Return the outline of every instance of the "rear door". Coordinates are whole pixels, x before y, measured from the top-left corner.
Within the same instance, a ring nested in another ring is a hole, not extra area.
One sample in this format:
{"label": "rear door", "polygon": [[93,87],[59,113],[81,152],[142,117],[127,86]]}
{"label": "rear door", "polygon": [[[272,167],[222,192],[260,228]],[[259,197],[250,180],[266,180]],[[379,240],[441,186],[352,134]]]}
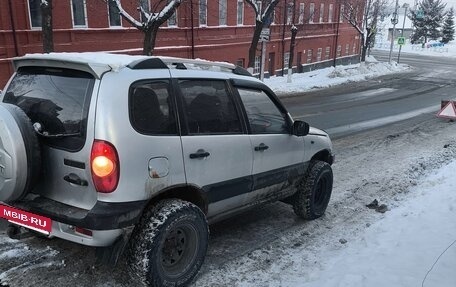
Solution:
{"label": "rear door", "polygon": [[244,87],[238,86],[237,90],[242,100],[249,123],[250,136],[252,147],[253,159],[253,170],[252,172],[253,184],[252,192],[248,195],[246,199],[248,203],[254,203],[266,200],[281,198],[293,192],[295,182],[304,171],[305,167],[303,163],[304,157],[304,138],[295,136],[291,134],[291,121],[285,110],[271,92],[266,89],[262,89],[259,87]]}
{"label": "rear door", "polygon": [[253,161],[250,140],[245,128],[245,124],[240,116],[239,107],[231,92],[227,81],[219,79],[199,79],[179,78],[174,85],[179,87],[180,93],[180,104],[182,119],[182,142],[184,163],[187,183],[203,189],[206,193],[209,204],[208,216],[210,217],[221,214],[240,207],[244,204],[246,195],[251,189],[251,173]]}

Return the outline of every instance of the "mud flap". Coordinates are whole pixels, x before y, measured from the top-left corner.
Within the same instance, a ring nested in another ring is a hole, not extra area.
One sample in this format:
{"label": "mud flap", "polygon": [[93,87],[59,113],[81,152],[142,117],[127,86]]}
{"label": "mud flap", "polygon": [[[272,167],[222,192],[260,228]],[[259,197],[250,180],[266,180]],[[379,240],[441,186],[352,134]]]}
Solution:
{"label": "mud flap", "polygon": [[123,253],[127,244],[129,240],[134,227],[125,228],[122,234],[111,246],[103,247],[97,247],[95,251],[96,261],[96,265],[116,266],[119,259]]}

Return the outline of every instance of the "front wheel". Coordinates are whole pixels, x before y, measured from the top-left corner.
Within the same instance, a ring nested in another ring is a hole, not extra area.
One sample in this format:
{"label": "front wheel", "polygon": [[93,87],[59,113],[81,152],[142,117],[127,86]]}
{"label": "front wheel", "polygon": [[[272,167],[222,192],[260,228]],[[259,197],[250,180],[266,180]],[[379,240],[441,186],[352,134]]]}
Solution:
{"label": "front wheel", "polygon": [[299,184],[297,192],[291,199],[294,211],[298,216],[304,219],[315,219],[320,217],[324,214],[329,202],[332,190],[333,179],[333,175],[331,167],[328,163],[321,161],[311,161],[306,174]]}
{"label": "front wheel", "polygon": [[207,248],[209,231],[205,215],[198,207],[191,203],[176,199],[167,199],[159,202],[145,213],[140,223],[135,229],[130,240],[130,248],[127,262],[132,275],[137,277],[145,286],[186,286],[195,277],[203,263]]}

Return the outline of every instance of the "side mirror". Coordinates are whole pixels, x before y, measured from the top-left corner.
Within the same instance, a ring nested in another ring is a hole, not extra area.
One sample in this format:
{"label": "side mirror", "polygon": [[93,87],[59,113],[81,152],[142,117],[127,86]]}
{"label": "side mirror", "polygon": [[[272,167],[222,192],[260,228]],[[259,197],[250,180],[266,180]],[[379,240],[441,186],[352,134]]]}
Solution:
{"label": "side mirror", "polygon": [[307,123],[303,121],[297,120],[293,122],[292,130],[292,134],[296,136],[306,136],[309,132],[310,127],[308,123]]}

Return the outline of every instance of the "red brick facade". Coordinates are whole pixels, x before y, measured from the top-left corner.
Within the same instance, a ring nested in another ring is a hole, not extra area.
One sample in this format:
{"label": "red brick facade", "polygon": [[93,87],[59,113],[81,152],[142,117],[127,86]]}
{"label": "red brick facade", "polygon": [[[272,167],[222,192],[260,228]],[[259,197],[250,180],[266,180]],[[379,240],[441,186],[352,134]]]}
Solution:
{"label": "red brick facade", "polygon": [[[207,0],[207,26],[199,26],[199,0],[185,0],[177,10],[177,26],[168,28],[165,23],[159,32],[154,54],[192,58],[192,54],[197,58],[230,62],[246,66],[248,61],[248,50],[253,33],[254,23],[254,10],[244,1],[243,25],[237,25],[237,10],[238,0],[227,0],[227,25],[219,27],[219,1]],[[104,0],[86,0],[86,28],[73,28],[72,0],[53,0],[54,44],[56,52],[109,51],[124,52],[132,54],[141,54],[143,34],[122,18],[122,27],[109,27],[108,6]],[[359,53],[359,34],[345,21],[341,22],[337,34],[338,0],[296,0],[296,23],[298,23],[300,3],[304,3],[304,24],[296,24],[299,30],[297,37],[293,66],[304,67],[308,65],[332,60],[336,52],[336,40],[340,49],[337,58],[352,56]],[[13,72],[10,63],[10,58],[28,53],[41,53],[41,28],[31,28],[29,0],[0,0],[0,90]],[[271,26],[271,41],[267,43],[266,60],[266,71],[273,75],[282,68],[283,57],[290,49],[290,25],[284,25],[285,5],[289,6],[293,0],[281,0],[275,10],[274,22]],[[121,0],[126,11],[139,18],[139,13],[136,8],[139,0]],[[311,2],[315,4],[314,23],[308,23]],[[324,4],[323,20],[320,24],[320,4]],[[330,4],[332,4],[332,22],[328,21]],[[312,56],[308,55],[308,50],[312,50]],[[193,26],[191,22],[193,6]],[[260,55],[260,45],[258,45],[258,55]],[[318,51],[321,47],[320,58]]]}

